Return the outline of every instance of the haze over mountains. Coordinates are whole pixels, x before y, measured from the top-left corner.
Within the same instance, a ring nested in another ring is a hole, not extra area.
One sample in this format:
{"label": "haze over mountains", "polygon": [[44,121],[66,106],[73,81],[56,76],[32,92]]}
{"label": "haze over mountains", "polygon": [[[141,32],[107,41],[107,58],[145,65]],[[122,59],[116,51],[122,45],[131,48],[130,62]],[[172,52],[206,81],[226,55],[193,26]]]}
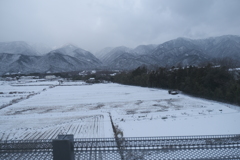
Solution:
{"label": "haze over mountains", "polygon": [[105,53],[105,55],[101,54],[99,58],[103,63],[114,68],[121,68],[128,69],[129,65],[133,68],[139,66],[139,64],[159,66],[175,66],[179,64],[183,66],[190,65],[198,65],[204,62],[211,61],[213,59],[230,57],[228,58],[240,59],[240,36],[222,36],[220,37],[211,38],[205,39],[195,40],[184,38],[178,38],[164,43],[156,46],[152,45],[141,45],[134,49],[130,49],[125,47],[118,47],[111,50]]}
{"label": "haze over mountains", "polygon": [[7,53],[14,54],[31,55],[36,55],[37,53],[35,49],[34,49],[29,45],[25,42],[21,41],[16,41],[14,42],[0,42],[0,53]]}
{"label": "haze over mountains", "polygon": [[164,66],[175,66],[180,65],[184,66],[189,65],[197,65],[209,62],[215,59],[232,58],[240,63],[240,36],[227,35],[225,36],[215,37],[204,39],[199,39],[195,40],[184,38],[179,38],[157,45],[149,44],[151,45],[140,45],[133,49],[123,46],[112,48],[105,48],[94,55],[87,51],[73,45],[69,44],[40,56],[33,45],[33,47],[24,42],[0,42],[0,74],[13,73],[27,73],[38,72],[42,73],[49,72],[57,72],[78,71],[88,69],[108,69],[129,70],[144,65],[151,67]]}

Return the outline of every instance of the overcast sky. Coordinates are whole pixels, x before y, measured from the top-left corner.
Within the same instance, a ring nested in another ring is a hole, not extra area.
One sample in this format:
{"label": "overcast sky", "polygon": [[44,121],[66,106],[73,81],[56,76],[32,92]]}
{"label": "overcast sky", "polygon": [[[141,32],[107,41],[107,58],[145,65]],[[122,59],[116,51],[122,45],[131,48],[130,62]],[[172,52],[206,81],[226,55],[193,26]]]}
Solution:
{"label": "overcast sky", "polygon": [[105,47],[127,46],[133,48],[142,44],[159,44],[172,39],[180,37],[184,37],[196,39],[229,34],[234,35],[240,35],[240,0],[0,0],[0,42],[9,41],[25,41],[29,43],[42,43],[51,46],[60,46],[69,43],[74,44],[83,49],[94,52]]}

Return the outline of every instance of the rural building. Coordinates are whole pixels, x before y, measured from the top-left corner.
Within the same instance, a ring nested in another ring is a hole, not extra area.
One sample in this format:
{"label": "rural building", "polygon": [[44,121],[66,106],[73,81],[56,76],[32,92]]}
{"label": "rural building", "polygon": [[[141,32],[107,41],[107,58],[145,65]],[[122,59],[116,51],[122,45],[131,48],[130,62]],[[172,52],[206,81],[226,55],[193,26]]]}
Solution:
{"label": "rural building", "polygon": [[51,79],[55,79],[57,77],[54,75],[46,75],[45,78],[46,79],[50,80]]}

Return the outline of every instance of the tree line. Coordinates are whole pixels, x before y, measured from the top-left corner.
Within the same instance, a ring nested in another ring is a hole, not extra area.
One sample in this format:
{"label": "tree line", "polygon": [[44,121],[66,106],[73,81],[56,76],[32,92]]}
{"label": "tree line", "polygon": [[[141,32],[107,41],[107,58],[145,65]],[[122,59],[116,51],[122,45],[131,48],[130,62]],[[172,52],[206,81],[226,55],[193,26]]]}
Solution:
{"label": "tree line", "polygon": [[167,89],[177,89],[187,94],[191,95],[220,101],[227,102],[240,105],[240,73],[236,71],[231,71],[228,67],[224,66],[214,66],[209,64],[204,67],[188,66],[190,67],[182,67],[174,68],[176,67],[169,68],[161,67],[157,69],[150,71],[145,67],[139,67],[133,71],[127,72],[122,72],[116,75],[113,79],[114,82],[123,84],[140,86],[147,87],[153,87]]}

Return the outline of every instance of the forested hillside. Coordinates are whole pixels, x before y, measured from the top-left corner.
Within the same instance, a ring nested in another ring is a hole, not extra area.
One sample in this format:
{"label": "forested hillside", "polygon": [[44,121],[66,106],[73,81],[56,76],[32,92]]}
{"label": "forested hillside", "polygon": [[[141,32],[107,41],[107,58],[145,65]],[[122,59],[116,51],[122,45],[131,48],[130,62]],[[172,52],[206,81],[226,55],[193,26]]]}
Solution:
{"label": "forested hillside", "polygon": [[240,105],[240,78],[239,71],[233,70],[226,67],[219,67],[213,66],[209,64],[209,65],[200,68],[198,67],[190,66],[186,68],[173,68],[159,68],[153,71],[149,71],[144,67],[140,67],[130,72],[123,72],[119,74],[114,77],[114,82],[130,85],[134,85],[146,87],[154,87],[168,89],[177,89],[187,94],[210,99],[221,101],[228,102]]}

